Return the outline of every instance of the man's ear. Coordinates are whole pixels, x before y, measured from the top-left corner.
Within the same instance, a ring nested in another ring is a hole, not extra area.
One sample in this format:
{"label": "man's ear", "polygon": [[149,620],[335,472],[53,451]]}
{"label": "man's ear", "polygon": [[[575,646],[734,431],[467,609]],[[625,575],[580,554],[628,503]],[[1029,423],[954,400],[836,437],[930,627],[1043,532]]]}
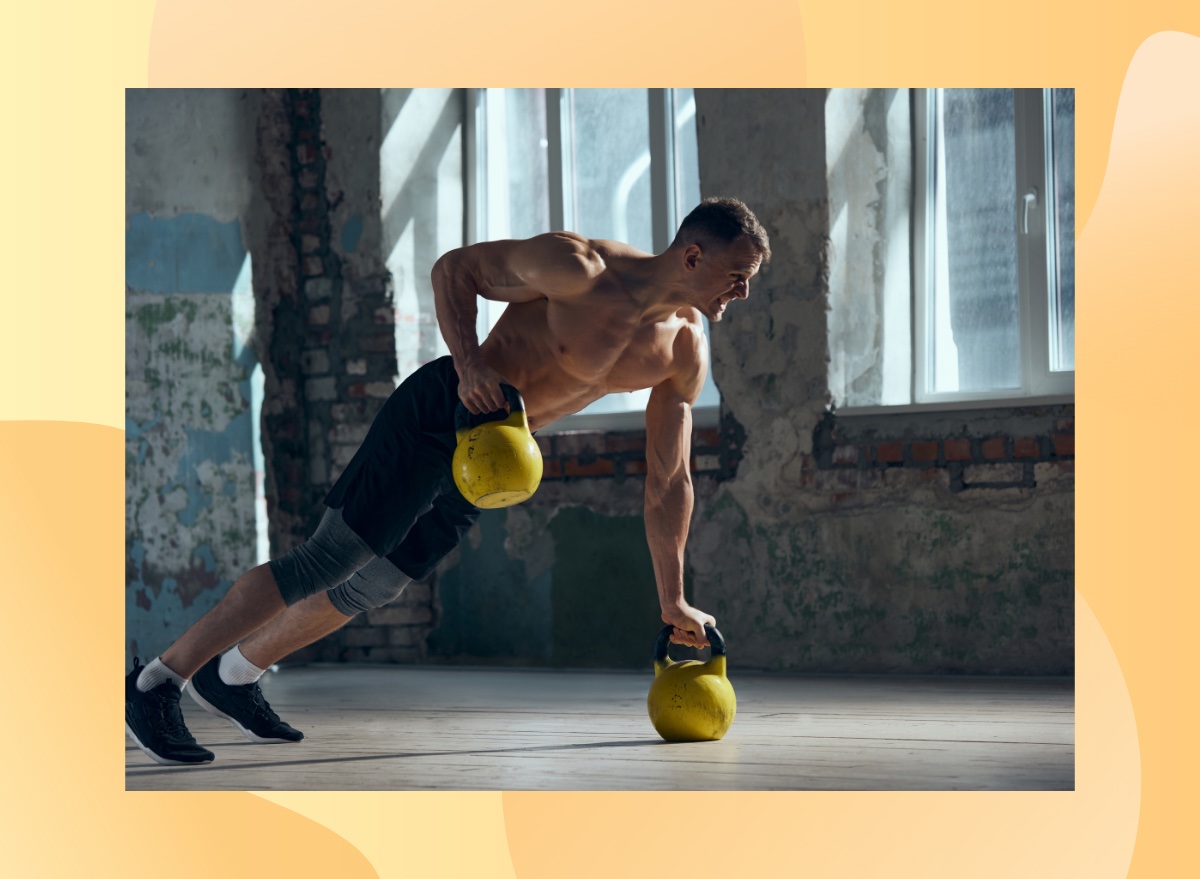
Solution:
{"label": "man's ear", "polygon": [[691,243],[684,249],[684,259],[685,265],[688,270],[694,270],[702,260],[703,256],[703,251],[701,247],[698,243]]}

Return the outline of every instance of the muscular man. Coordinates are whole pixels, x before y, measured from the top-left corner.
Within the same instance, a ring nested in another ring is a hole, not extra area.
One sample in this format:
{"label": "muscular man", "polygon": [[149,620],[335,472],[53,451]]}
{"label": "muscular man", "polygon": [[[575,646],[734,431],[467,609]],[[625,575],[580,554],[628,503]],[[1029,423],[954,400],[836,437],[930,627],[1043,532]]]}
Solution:
{"label": "muscular man", "polygon": [[[183,685],[204,708],[233,722],[250,740],[261,742],[296,741],[304,737],[270,710],[256,681],[271,664],[339,628],[357,613],[393,601],[411,579],[424,579],[467,532],[479,513],[454,487],[449,466],[455,443],[453,424],[457,402],[478,415],[505,407],[501,381],[520,389],[533,430],[579,410],[607,393],[651,388],[647,411],[645,523],[663,621],[675,627],[672,641],[697,647],[707,645],[703,627],[715,618],[685,602],[682,559],[694,500],[689,470],[692,406],[704,384],[709,356],[700,316],[719,322],[730,302],[748,296],[750,280],[771,254],[766,233],[747,206],[734,199],[707,199],[685,219],[669,249],[654,256],[617,242],[587,239],[572,233],[551,233],[526,240],[483,243],[451,251],[436,262],[432,275],[439,324],[451,354],[419,368],[389,398],[357,453],[325,499],[327,510],[313,537],[288,554],[243,574],[220,602],[147,667],[136,663],[126,680],[126,731],[149,757],[162,764],[207,763],[215,757],[187,731],[178,705]],[[476,338],[477,296],[510,304],[482,345]]]}

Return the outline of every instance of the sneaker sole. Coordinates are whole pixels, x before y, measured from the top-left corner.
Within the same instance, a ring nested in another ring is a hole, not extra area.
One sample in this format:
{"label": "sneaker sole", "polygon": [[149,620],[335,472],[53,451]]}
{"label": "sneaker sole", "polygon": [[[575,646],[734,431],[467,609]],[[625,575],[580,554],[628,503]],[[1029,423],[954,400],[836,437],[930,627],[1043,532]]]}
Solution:
{"label": "sneaker sole", "polygon": [[146,756],[150,757],[155,762],[161,765],[176,766],[185,766],[204,765],[213,762],[215,755],[205,759],[194,761],[173,760],[159,755],[151,750],[140,741],[128,723],[126,723],[126,730],[128,736]]}
{"label": "sneaker sole", "polygon": [[234,718],[218,709],[202,697],[197,690],[194,683],[190,681],[186,690],[197,703],[207,712],[230,722],[249,740],[256,743],[294,743],[293,740],[275,737],[271,738],[259,736],[245,727]]}

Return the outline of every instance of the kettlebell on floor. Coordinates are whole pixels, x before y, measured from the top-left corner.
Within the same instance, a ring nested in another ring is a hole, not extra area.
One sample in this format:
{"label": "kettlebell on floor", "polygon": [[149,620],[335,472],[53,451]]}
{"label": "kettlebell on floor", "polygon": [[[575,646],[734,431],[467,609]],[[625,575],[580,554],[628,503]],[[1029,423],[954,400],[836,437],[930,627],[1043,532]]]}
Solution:
{"label": "kettlebell on floor", "polygon": [[670,742],[713,741],[721,739],[732,725],[736,711],[736,696],[726,675],[726,650],[723,638],[717,628],[705,625],[705,633],[711,647],[711,657],[706,663],[697,660],[673,661],[667,656],[670,636],[674,627],[668,624],[659,632],[654,649],[655,678],[648,693],[647,702],[651,723],[663,739]]}
{"label": "kettlebell on floor", "polygon": [[512,506],[528,499],[537,491],[543,472],[542,454],[530,431],[523,399],[515,387],[501,383],[501,388],[509,405],[509,412],[502,409],[480,415],[471,414],[460,401],[456,409],[455,426],[457,443],[451,464],[455,483],[465,498],[476,507],[490,509]]}

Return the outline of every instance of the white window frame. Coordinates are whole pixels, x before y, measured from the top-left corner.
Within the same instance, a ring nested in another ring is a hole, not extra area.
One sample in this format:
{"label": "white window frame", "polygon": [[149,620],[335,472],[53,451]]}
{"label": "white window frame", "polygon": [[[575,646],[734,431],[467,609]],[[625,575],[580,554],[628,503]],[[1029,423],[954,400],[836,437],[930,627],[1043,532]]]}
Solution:
{"label": "white window frame", "polygon": [[[935,222],[929,207],[936,204],[934,126],[939,123],[939,114],[930,112],[940,98],[940,89],[914,89],[914,193],[913,254],[914,362],[911,406],[868,407],[873,411],[894,411],[899,408],[917,409],[977,407],[981,405],[1073,402],[1075,373],[1050,371],[1050,286],[1056,253],[1046,243],[1054,240],[1053,210],[1047,211],[1047,181],[1053,178],[1053,154],[1048,122],[1052,89],[1014,89],[1016,182],[1013,217],[1017,235],[1019,316],[1022,361],[1020,389],[934,393],[926,390],[932,366],[932,323],[935,317],[929,306],[934,279],[932,230]],[[867,406],[854,411],[866,413]]]}
{"label": "white window frame", "polygon": [[[489,200],[503,197],[490,180],[487,169],[489,143],[488,134],[504,124],[495,93],[503,90],[471,88],[466,89],[466,240],[468,244],[488,240]],[[658,254],[667,248],[674,237],[679,221],[675,188],[675,106],[673,89],[648,89],[650,170],[653,250]],[[572,89],[546,89],[545,94],[547,124],[550,231],[578,227],[572,180],[574,176],[572,140]],[[576,430],[631,430],[645,427],[645,410],[611,413],[570,415],[547,426],[542,432],[552,433]],[[505,305],[480,299],[476,330],[482,340],[494,324],[495,309],[500,311]],[[719,406],[702,406],[693,408],[694,426],[716,426],[719,421]]]}

